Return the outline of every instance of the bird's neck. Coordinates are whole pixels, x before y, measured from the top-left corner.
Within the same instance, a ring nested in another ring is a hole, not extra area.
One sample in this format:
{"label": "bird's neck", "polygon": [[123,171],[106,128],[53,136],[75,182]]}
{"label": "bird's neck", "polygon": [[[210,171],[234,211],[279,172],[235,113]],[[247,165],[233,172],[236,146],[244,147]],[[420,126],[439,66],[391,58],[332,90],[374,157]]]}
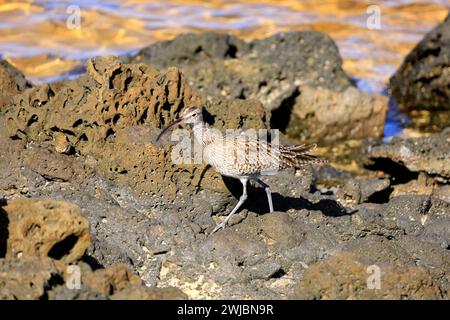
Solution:
{"label": "bird's neck", "polygon": [[204,145],[209,143],[212,138],[211,135],[211,129],[208,123],[202,122],[197,122],[193,124],[192,123],[192,128],[194,136],[196,140]]}
{"label": "bird's neck", "polygon": [[195,138],[199,139],[203,135],[205,131],[209,129],[209,125],[206,123],[202,121],[201,121],[194,123],[191,125],[193,132]]}

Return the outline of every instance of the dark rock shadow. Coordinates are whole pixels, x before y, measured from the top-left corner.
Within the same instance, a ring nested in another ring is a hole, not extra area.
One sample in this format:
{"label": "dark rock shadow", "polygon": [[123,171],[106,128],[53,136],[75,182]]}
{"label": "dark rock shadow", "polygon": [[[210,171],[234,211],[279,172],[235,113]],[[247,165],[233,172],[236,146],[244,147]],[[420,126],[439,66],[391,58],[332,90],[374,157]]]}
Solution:
{"label": "dark rock shadow", "polygon": [[381,171],[391,176],[390,180],[392,184],[402,184],[418,178],[418,172],[413,172],[408,169],[404,166],[388,158],[374,158],[376,159],[371,159],[371,163],[366,164],[365,167],[373,171]]}
{"label": "dark rock shadow", "polygon": [[84,254],[81,259],[81,261],[82,261],[89,265],[93,271],[97,270],[98,269],[104,269],[105,267],[95,258],[87,254]]}
{"label": "dark rock shadow", "polygon": [[[332,199],[321,199],[316,204],[303,197],[296,198],[292,197],[286,197],[276,192],[272,192],[272,197],[274,209],[276,211],[286,212],[290,209],[300,210],[303,209],[321,211],[325,216],[336,217],[352,214],[336,201]],[[247,187],[248,194],[248,198],[246,202],[242,207],[261,215],[269,212],[269,209],[266,192],[263,188],[253,186],[249,183]],[[240,181],[236,179],[226,177],[222,177],[226,186],[236,199],[239,199],[242,193],[242,185]]]}
{"label": "dark rock shadow", "polygon": [[[7,246],[7,242],[9,235],[8,229],[9,221],[6,211],[5,211],[0,206],[0,258],[2,258],[6,256]],[[1,201],[0,205],[2,205]]]}
{"label": "dark rock shadow", "polygon": [[295,103],[296,99],[300,94],[299,90],[297,88],[292,94],[292,95],[287,98],[282,102],[280,107],[272,111],[270,122],[270,127],[273,128],[278,129],[282,132],[285,132],[288,126],[291,119],[291,115],[293,107]]}
{"label": "dark rock shadow", "polygon": [[61,241],[57,243],[49,250],[48,255],[51,258],[58,260],[62,259],[64,256],[69,255],[72,250],[75,246],[79,239],[76,235],[73,234],[66,237],[66,238]]}

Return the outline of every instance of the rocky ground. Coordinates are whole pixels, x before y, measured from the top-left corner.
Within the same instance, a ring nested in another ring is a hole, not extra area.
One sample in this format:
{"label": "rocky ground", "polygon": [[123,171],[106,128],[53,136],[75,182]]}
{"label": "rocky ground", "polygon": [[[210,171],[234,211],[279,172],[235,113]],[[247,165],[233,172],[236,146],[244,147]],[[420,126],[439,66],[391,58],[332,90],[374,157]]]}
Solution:
{"label": "rocky ground", "polygon": [[[450,287],[450,128],[432,135],[415,138],[395,138],[388,144],[380,144],[388,104],[386,97],[359,91],[341,68],[342,62],[335,44],[328,36],[317,32],[295,32],[247,43],[235,37],[215,34],[187,35],[152,45],[133,57],[94,58],[87,62],[85,74],[81,78],[32,87],[15,68],[3,61],[0,65],[0,83],[7,88],[0,97],[0,199],[0,298],[63,299],[153,299],[159,298],[334,299],[382,298],[389,299],[448,299]],[[249,201],[226,229],[209,236],[209,232],[235,204],[241,191],[241,183],[222,177],[205,165],[173,165],[170,154],[172,146],[156,144],[154,139],[161,129],[186,106],[204,107],[205,117],[216,128],[281,129],[283,143],[314,142],[319,144],[318,153],[331,161],[328,165],[287,170],[265,180],[272,186],[275,213],[268,213],[265,191],[256,186],[249,186]],[[70,265],[81,267],[81,290],[71,290],[64,285]],[[380,289],[370,289],[366,282],[373,268],[380,268]]]}

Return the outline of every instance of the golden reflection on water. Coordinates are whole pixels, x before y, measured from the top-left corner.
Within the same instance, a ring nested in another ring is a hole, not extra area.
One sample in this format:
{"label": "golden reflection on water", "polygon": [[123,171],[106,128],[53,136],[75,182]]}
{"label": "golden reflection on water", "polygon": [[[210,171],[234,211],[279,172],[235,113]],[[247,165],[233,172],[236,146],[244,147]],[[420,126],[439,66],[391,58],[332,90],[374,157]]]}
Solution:
{"label": "golden reflection on water", "polygon": [[[445,18],[450,4],[449,0],[422,1],[418,0],[402,0],[368,1],[364,0],[344,1],[335,0],[319,1],[270,0],[260,1],[234,1],[230,0],[196,1],[173,0],[169,1],[136,0],[82,1],[0,1],[0,53],[21,70],[33,81],[38,82],[66,77],[68,72],[81,66],[86,58],[96,55],[121,54],[135,51],[157,41],[170,39],[182,33],[212,31],[229,32],[247,39],[261,38],[283,31],[314,29],[329,34],[337,43],[344,59],[344,67],[350,75],[364,81],[369,89],[379,91],[407,54],[423,35]],[[381,30],[371,30],[367,29],[367,7],[376,2],[381,11]],[[81,29],[67,29],[66,21],[69,15],[66,10],[69,5],[78,3],[81,8]]]}

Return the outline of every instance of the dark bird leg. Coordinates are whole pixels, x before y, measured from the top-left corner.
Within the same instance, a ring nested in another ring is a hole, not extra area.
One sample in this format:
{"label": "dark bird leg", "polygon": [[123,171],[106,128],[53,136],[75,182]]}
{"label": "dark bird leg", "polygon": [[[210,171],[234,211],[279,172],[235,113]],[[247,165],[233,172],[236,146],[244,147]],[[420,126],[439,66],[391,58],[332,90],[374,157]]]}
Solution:
{"label": "dark bird leg", "polygon": [[264,182],[259,178],[255,177],[253,177],[254,180],[262,186],[265,190],[267,195],[269,206],[269,208],[270,212],[274,212],[274,211],[270,186]]}
{"label": "dark bird leg", "polygon": [[224,221],[217,225],[211,233],[212,234],[221,229],[225,228],[225,227],[230,219],[237,211],[247,199],[247,187],[248,177],[239,179],[241,182],[243,186],[243,193],[240,198],[238,203],[237,204],[227,217],[226,217]]}

